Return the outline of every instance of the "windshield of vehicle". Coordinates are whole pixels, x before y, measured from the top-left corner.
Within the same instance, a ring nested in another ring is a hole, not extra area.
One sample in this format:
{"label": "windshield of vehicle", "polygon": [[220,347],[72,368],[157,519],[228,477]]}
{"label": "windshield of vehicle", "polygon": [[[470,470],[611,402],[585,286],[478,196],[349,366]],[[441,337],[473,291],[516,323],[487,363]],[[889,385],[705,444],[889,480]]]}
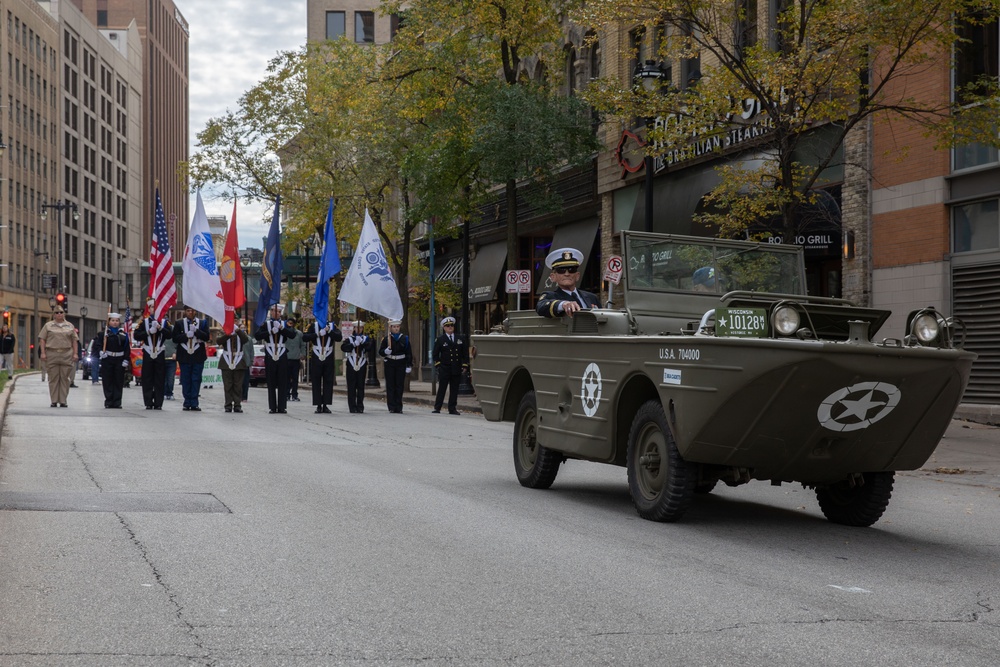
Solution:
{"label": "windshield of vehicle", "polygon": [[764,244],[717,244],[708,238],[704,243],[673,239],[653,239],[645,237],[626,237],[628,289],[722,293],[737,290],[797,294],[805,294],[798,254],[780,246],[770,247]]}

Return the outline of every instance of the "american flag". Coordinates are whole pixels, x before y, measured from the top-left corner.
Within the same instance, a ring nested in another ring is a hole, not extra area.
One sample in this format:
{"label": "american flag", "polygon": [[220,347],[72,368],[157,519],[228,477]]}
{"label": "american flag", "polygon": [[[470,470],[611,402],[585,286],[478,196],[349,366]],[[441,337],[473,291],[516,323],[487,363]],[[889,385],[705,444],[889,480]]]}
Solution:
{"label": "american flag", "polygon": [[177,296],[175,278],[172,263],[172,255],[169,243],[164,213],[158,187],[155,191],[155,217],[151,242],[150,261],[150,278],[149,295],[154,301],[154,318],[159,319],[164,317],[166,312],[177,303]]}

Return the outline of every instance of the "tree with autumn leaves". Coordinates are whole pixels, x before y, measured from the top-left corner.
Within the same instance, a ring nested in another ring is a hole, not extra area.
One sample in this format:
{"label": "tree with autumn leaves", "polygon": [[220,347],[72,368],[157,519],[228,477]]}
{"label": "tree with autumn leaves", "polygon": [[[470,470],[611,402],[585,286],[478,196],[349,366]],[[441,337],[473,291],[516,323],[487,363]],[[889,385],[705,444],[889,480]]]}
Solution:
{"label": "tree with autumn leaves", "polygon": [[[544,186],[531,191],[541,198],[550,190],[543,185],[562,168],[591,160],[598,150],[589,107],[580,100],[560,95],[558,75],[561,71],[559,6],[539,2],[451,3],[434,0],[402,8],[388,3],[383,10],[403,14],[403,27],[388,45],[357,44],[343,39],[311,45],[301,52],[285,54],[273,62],[268,77],[241,98],[239,110],[213,120],[199,136],[199,150],[188,165],[192,182],[224,184],[229,193],[249,197],[281,194],[294,226],[285,235],[286,249],[313,232],[325,215],[325,202],[332,193],[337,203],[336,222],[339,237],[355,237],[366,207],[371,213],[394,271],[405,308],[412,261],[409,250],[419,224],[433,220],[435,237],[454,236],[459,223],[475,216],[480,205],[502,188],[508,201],[508,256],[516,257],[518,183],[535,182]],[[525,77],[525,61],[545,77]]]}
{"label": "tree with autumn leaves", "polygon": [[[740,235],[754,222],[780,219],[785,239],[794,239],[796,214],[815,201],[827,168],[842,165],[844,140],[871,121],[915,123],[942,148],[975,141],[997,146],[999,101],[996,71],[965,83],[956,100],[922,97],[912,84],[969,43],[968,33],[991,23],[995,37],[999,0],[781,0],[773,17],[767,5],[753,0],[591,0],[574,18],[587,24],[642,29],[646,56],[655,63],[697,66],[696,76],[687,81],[661,79],[658,86],[644,87],[610,78],[588,89],[586,98],[607,114],[625,118],[638,116],[659,119],[650,129],[646,150],[655,155],[669,148],[681,155],[708,145],[725,146],[724,136],[763,116],[766,129],[752,144],[756,161],[732,161],[719,168],[723,180],[707,197],[711,210],[700,215],[701,222],[715,226],[721,235]],[[820,127],[824,129],[822,141],[815,140]]]}

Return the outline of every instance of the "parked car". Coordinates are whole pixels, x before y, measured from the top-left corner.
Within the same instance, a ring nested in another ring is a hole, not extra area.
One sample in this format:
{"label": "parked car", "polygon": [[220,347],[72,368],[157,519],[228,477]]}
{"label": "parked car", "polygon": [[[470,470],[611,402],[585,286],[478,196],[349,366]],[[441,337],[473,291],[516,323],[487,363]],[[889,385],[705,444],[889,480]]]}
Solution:
{"label": "parked car", "polygon": [[82,370],[82,380],[90,380],[92,372],[98,377],[100,376],[99,361],[97,356],[85,351],[80,361],[80,367]]}
{"label": "parked car", "polygon": [[263,352],[255,353],[250,371],[250,385],[254,387],[263,382],[265,382],[265,358]]}

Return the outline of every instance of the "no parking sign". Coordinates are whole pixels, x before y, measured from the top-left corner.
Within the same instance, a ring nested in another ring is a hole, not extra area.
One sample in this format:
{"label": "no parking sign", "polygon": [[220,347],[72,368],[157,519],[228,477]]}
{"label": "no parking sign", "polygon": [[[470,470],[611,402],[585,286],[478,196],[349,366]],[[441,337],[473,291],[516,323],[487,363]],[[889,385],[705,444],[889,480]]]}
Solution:
{"label": "no parking sign", "polygon": [[623,269],[623,263],[622,256],[610,256],[606,264],[606,269],[604,275],[604,279],[609,281],[617,285],[620,281]]}

